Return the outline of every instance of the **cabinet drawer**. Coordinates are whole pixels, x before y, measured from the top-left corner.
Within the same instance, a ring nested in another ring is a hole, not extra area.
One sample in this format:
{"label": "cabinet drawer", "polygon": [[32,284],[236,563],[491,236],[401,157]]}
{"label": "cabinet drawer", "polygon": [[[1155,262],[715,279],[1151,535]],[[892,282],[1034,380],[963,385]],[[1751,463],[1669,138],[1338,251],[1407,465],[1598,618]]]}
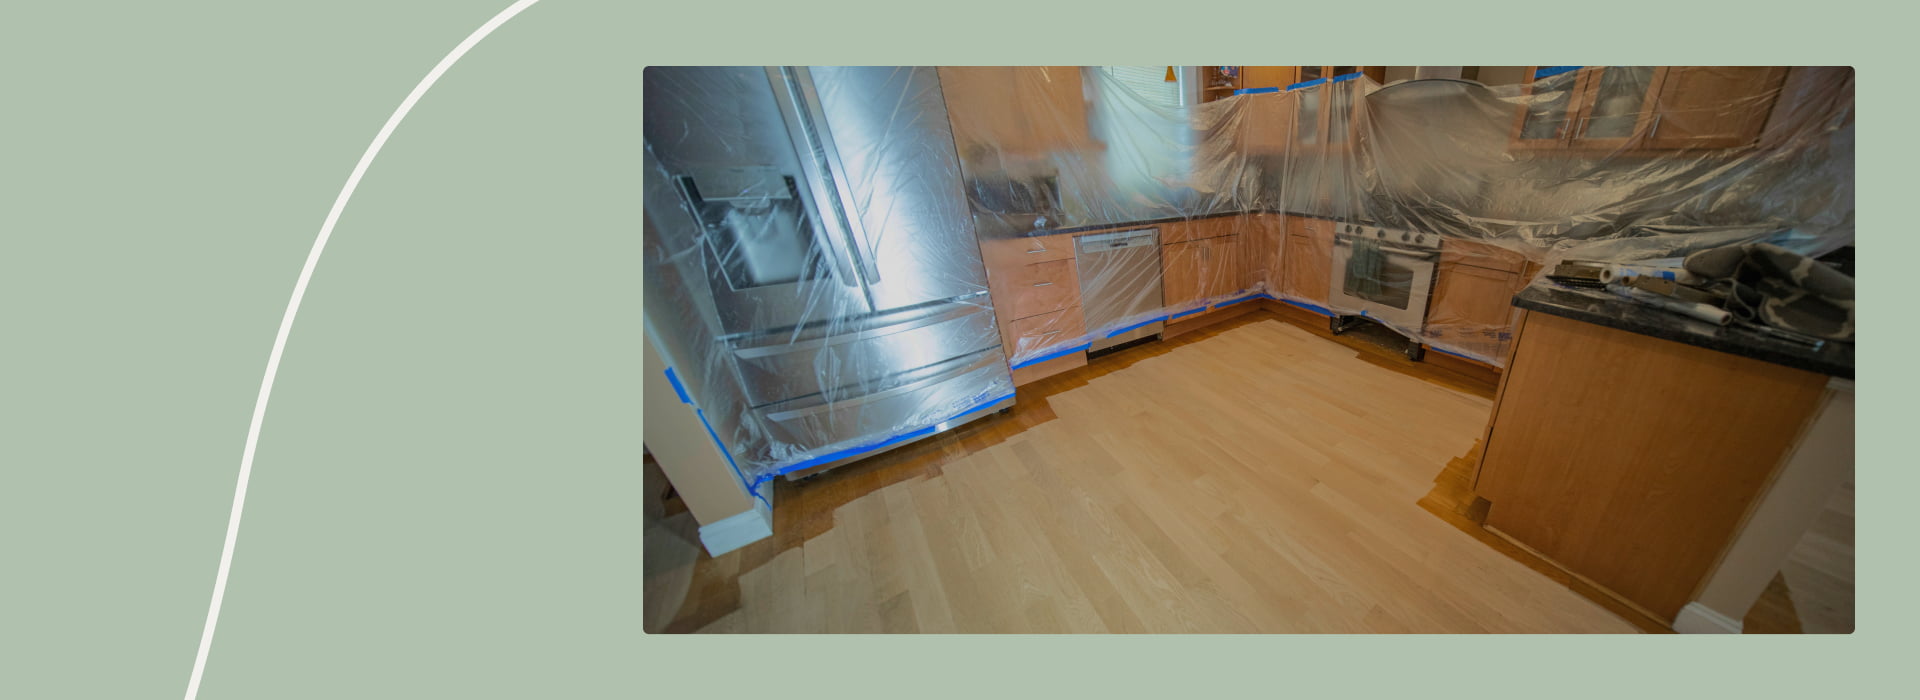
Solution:
{"label": "cabinet drawer", "polygon": [[1078,306],[1071,306],[1060,310],[1007,322],[1006,340],[1011,344],[1009,357],[1020,357],[1039,354],[1044,349],[1068,343],[1086,334],[1083,316]]}
{"label": "cabinet drawer", "polygon": [[1443,265],[1463,265],[1517,273],[1525,266],[1526,258],[1519,253],[1488,244],[1460,239],[1448,238],[1442,244],[1441,261]]}
{"label": "cabinet drawer", "polygon": [[1007,304],[1012,319],[1022,319],[1079,304],[1079,287],[1073,260],[1068,259],[1023,266],[1010,275],[1006,284]]}
{"label": "cabinet drawer", "polygon": [[995,272],[1012,272],[1017,268],[1033,264],[1073,258],[1074,253],[1072,235],[1067,234],[1045,236],[989,240],[982,242],[983,259],[987,268]]}

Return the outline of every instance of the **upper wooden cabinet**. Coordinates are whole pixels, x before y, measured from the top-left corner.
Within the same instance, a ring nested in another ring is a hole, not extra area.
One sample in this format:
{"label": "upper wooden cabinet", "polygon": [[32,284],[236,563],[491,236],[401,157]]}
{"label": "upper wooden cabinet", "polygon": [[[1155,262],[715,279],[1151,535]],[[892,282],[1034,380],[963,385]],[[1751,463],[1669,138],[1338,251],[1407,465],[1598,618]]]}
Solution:
{"label": "upper wooden cabinet", "polygon": [[1513,126],[1511,144],[1516,149],[1532,150],[1547,149],[1605,152],[1631,150],[1722,149],[1749,146],[1759,138],[1786,74],[1785,67],[1688,67],[1602,66],[1598,67],[1533,67]]}
{"label": "upper wooden cabinet", "polygon": [[1086,148],[1093,145],[1087,123],[1087,111],[1079,66],[1026,66],[1022,67],[942,67],[938,69],[945,101],[957,144],[964,151],[985,146],[1001,153],[1025,155]]}
{"label": "upper wooden cabinet", "polygon": [[1652,122],[1648,125],[1645,145],[1650,148],[1670,149],[1687,148],[1737,148],[1752,144],[1762,132],[1787,73],[1785,67],[1673,67],[1665,69],[1660,83]]}

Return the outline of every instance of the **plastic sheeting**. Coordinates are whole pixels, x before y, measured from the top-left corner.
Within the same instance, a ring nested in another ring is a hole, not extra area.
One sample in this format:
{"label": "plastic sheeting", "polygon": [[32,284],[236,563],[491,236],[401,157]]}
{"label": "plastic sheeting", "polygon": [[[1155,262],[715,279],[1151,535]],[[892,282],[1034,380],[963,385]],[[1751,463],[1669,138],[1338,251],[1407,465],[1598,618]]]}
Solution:
{"label": "plastic sheeting", "polygon": [[[648,321],[750,483],[925,434],[1011,394],[1007,367],[1027,366],[1135,328],[1265,296],[1332,315],[1365,317],[1441,351],[1499,365],[1512,311],[1505,300],[1540,271],[1568,259],[1673,267],[1688,253],[1758,240],[1811,256],[1852,244],[1853,232],[1852,70],[1745,67],[1558,67],[1539,69],[1525,84],[1489,87],[1469,81],[1420,80],[1381,85],[1359,72],[1190,106],[1169,107],[1131,91],[1112,71],[1094,67],[981,68],[649,69],[645,82]],[[1074,237],[1128,229],[1155,231],[1159,268],[1073,254]]]}

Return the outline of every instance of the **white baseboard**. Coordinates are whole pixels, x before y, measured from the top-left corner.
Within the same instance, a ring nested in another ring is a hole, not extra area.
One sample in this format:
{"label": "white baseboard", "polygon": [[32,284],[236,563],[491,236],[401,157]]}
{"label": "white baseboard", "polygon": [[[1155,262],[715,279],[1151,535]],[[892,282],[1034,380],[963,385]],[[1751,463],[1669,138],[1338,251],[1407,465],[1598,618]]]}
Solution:
{"label": "white baseboard", "polygon": [[762,502],[755,500],[752,508],[699,528],[700,539],[710,555],[716,557],[773,535],[770,509]]}
{"label": "white baseboard", "polygon": [[1686,605],[1675,619],[1673,625],[1675,631],[1684,634],[1742,634],[1743,624],[1741,620],[1731,618],[1696,601]]}

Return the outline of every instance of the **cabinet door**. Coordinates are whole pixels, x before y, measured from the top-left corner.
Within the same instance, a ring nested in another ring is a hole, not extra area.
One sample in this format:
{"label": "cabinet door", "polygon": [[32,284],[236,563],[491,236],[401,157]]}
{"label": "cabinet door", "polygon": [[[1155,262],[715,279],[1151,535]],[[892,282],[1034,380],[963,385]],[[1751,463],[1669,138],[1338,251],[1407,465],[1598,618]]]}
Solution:
{"label": "cabinet door", "polygon": [[1576,98],[1578,111],[1571,139],[1573,147],[1587,149],[1616,149],[1635,146],[1653,119],[1652,105],[1660,83],[1661,69],[1649,66],[1607,66],[1586,68],[1581,71],[1585,76]]}
{"label": "cabinet door", "polygon": [[1737,148],[1753,144],[1762,131],[1787,72],[1785,67],[1704,67],[1668,67],[1660,83],[1646,142],[1647,147],[1663,149],[1698,148]]}
{"label": "cabinet door", "polygon": [[1291,66],[1241,66],[1241,89],[1276,88],[1284,89],[1288,85],[1299,82],[1296,78],[1298,74],[1297,67]]}
{"label": "cabinet door", "polygon": [[1006,67],[940,67],[938,73],[956,145],[964,157],[974,150],[988,150],[1011,153],[1026,150],[1025,127],[1016,108],[1014,69]]}
{"label": "cabinet door", "polygon": [[1080,68],[1076,66],[1040,66],[1012,68],[1015,98],[1028,128],[1025,141],[1031,151],[1046,152],[1086,148],[1091,140],[1087,119],[1087,111]]}
{"label": "cabinet door", "polygon": [[1285,292],[1292,297],[1309,301],[1324,306],[1327,302],[1330,285],[1330,272],[1332,249],[1330,236],[1323,245],[1317,237],[1288,235],[1285,239],[1282,263]]}
{"label": "cabinet door", "polygon": [[1424,334],[1431,345],[1469,356],[1482,361],[1498,364],[1504,357],[1517,309],[1510,304],[1519,282],[1516,272],[1442,263],[1439,268],[1433,290]]}
{"label": "cabinet door", "polygon": [[1162,281],[1165,307],[1170,310],[1179,310],[1205,297],[1205,274],[1203,256],[1209,242],[1205,239],[1162,245],[1163,260]]}
{"label": "cabinet door", "polygon": [[1206,239],[1202,242],[1208,245],[1202,249],[1202,271],[1205,276],[1202,295],[1209,298],[1223,297],[1245,289],[1245,255],[1241,248],[1243,236],[1236,234]]}
{"label": "cabinet door", "polygon": [[1557,67],[1529,67],[1529,79],[1523,90],[1523,104],[1517,116],[1510,144],[1517,149],[1562,148],[1566,146],[1578,105],[1578,97],[1585,85],[1586,72],[1577,69],[1554,73]]}

